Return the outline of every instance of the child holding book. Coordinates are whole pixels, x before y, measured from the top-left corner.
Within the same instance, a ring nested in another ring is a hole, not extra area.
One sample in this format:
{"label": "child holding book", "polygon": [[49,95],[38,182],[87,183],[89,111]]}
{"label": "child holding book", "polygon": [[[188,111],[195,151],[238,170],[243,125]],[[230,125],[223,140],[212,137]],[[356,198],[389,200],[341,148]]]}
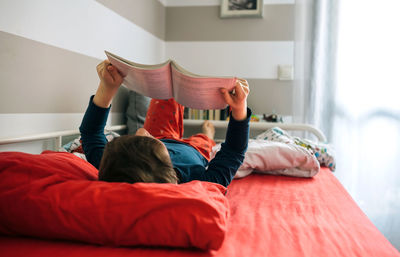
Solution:
{"label": "child holding book", "polygon": [[152,99],[147,114],[143,128],[138,129],[135,135],[126,135],[119,137],[108,143],[104,135],[104,129],[110,109],[112,100],[122,83],[123,79],[119,71],[106,60],[97,66],[97,70],[100,81],[96,94],[92,96],[80,127],[82,145],[88,161],[99,170],[99,180],[114,182],[128,182],[183,183],[195,180],[199,180],[213,182],[228,186],[243,161],[248,142],[249,126],[251,111],[247,106],[247,96],[249,92],[247,81],[238,79],[235,86],[234,93],[230,93],[225,89],[221,89],[222,96],[232,110],[225,140],[216,156],[210,162],[210,152],[215,143],[213,139],[215,131],[213,125],[207,121],[202,125],[203,132],[183,140],[183,115],[184,107],[171,99],[166,100]]}

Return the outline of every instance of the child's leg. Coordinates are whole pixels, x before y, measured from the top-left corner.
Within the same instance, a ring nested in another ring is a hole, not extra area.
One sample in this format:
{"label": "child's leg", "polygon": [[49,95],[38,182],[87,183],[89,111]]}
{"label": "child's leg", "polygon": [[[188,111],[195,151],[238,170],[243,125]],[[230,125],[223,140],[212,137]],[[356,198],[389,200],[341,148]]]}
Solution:
{"label": "child's leg", "polygon": [[210,139],[209,137],[202,133],[197,134],[185,139],[182,139],[183,135],[183,119],[184,107],[178,103],[173,99],[166,100],[152,99],[147,112],[144,128],[153,136],[159,139],[166,138],[171,139],[188,144],[194,148],[209,161],[212,148],[215,144],[214,140]]}
{"label": "child's leg", "polygon": [[207,161],[210,161],[210,154],[212,150],[212,147],[216,145],[215,141],[204,134],[203,133],[199,133],[188,138],[180,140],[183,142],[190,145],[191,146],[197,150],[201,155],[207,159]]}
{"label": "child's leg", "polygon": [[173,99],[166,100],[152,99],[149,106],[144,124],[144,128],[154,137],[159,139],[163,138],[180,139],[183,137],[183,117],[184,107],[178,103]]}

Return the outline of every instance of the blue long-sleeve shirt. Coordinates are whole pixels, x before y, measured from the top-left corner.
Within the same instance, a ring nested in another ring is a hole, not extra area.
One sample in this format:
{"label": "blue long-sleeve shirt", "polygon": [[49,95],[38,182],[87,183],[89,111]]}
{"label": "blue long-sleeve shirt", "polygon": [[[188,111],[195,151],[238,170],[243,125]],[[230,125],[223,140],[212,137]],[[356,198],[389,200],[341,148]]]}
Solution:
{"label": "blue long-sleeve shirt", "polygon": [[[252,110],[248,109],[246,119],[242,121],[236,121],[231,115],[227,130],[225,142],[221,144],[221,149],[209,163],[198,151],[189,145],[170,139],[161,139],[167,148],[173,165],[178,174],[179,182],[183,183],[195,180],[207,181],[217,183],[227,187],[232,180],[238,169],[243,162],[248,143],[249,131],[249,122]],[[104,134],[104,128],[109,114],[110,108],[102,108],[95,105],[92,100],[92,95],[80,127],[82,146],[88,161],[98,169],[102,157],[107,140]]]}

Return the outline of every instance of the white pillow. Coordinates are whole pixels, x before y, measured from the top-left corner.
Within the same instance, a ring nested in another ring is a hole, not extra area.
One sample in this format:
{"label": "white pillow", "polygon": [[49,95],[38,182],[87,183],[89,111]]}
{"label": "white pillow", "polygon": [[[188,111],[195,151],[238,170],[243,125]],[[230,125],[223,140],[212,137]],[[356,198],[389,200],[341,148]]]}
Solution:
{"label": "white pillow", "polygon": [[[318,161],[314,154],[303,147],[297,145],[259,139],[250,139],[244,161],[235,176],[235,178],[239,178],[244,177],[253,172],[276,175],[282,175],[300,177],[312,177],[318,173],[320,166]],[[221,146],[218,144],[213,149],[211,156],[213,158]]]}

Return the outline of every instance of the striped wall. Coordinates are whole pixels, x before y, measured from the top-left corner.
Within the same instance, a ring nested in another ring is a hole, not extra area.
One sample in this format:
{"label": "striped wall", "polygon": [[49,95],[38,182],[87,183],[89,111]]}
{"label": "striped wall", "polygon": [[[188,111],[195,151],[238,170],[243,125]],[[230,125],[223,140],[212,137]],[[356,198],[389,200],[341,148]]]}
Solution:
{"label": "striped wall", "polygon": [[189,70],[203,75],[228,76],[235,76],[247,79],[250,84],[251,92],[248,102],[254,113],[270,113],[274,111],[283,115],[291,115],[292,107],[293,81],[283,81],[277,80],[277,65],[293,65],[294,59],[294,32],[295,16],[294,1],[282,0],[264,0],[264,19],[243,18],[239,19],[219,19],[220,1],[184,0],[167,0],[166,17],[166,55],[176,60]]}
{"label": "striped wall", "polygon": [[[131,1],[143,6],[141,21],[133,22],[100,1],[88,0],[55,1],[50,0],[1,0],[0,5],[0,121],[0,137],[16,136],[57,130],[78,129],[90,95],[95,93],[98,83],[98,79],[95,68],[98,63],[105,58],[104,50],[108,50],[125,57],[145,63],[162,62],[165,58],[165,43],[163,39],[149,31],[152,27],[164,27],[165,19],[154,18],[154,13],[165,12],[165,7],[158,1]],[[121,123],[126,103],[126,90],[122,87],[113,104],[112,113],[109,124]],[[122,6],[130,1],[118,1]],[[157,24],[148,27],[142,24]]]}
{"label": "striped wall", "polygon": [[[283,115],[291,115],[293,107],[293,81],[277,81],[277,71],[278,65],[294,65],[295,9],[294,0],[264,0],[264,19],[243,18],[239,19],[219,19],[220,0],[165,0],[160,1],[165,8],[165,31],[161,32],[150,25],[145,28],[159,37],[164,34],[165,50],[165,57],[173,59],[192,72],[203,75],[228,76],[236,76],[244,78],[249,81],[252,91],[249,97],[249,104],[255,113],[267,113],[276,112]],[[117,3],[124,1],[98,0],[105,5],[132,21],[139,23],[137,11],[127,12]],[[134,9],[133,5],[130,9]]]}
{"label": "striped wall", "polygon": [[[168,58],[174,59],[192,72],[205,75],[236,76],[248,79],[251,86],[249,104],[256,113],[269,113],[275,111],[284,115],[290,115],[292,111],[292,81],[277,81],[277,65],[293,65],[294,47],[294,0],[264,0],[264,19],[219,19],[219,0],[72,0],[68,1],[40,0],[0,0],[0,137],[14,136],[58,130],[76,129],[79,125],[90,94],[94,94],[99,81],[94,67],[105,58],[103,50],[108,50],[126,58],[138,62],[152,64],[161,62]],[[123,122],[123,112],[126,106],[126,90],[122,88],[113,104],[112,113],[109,123],[115,124]]]}

